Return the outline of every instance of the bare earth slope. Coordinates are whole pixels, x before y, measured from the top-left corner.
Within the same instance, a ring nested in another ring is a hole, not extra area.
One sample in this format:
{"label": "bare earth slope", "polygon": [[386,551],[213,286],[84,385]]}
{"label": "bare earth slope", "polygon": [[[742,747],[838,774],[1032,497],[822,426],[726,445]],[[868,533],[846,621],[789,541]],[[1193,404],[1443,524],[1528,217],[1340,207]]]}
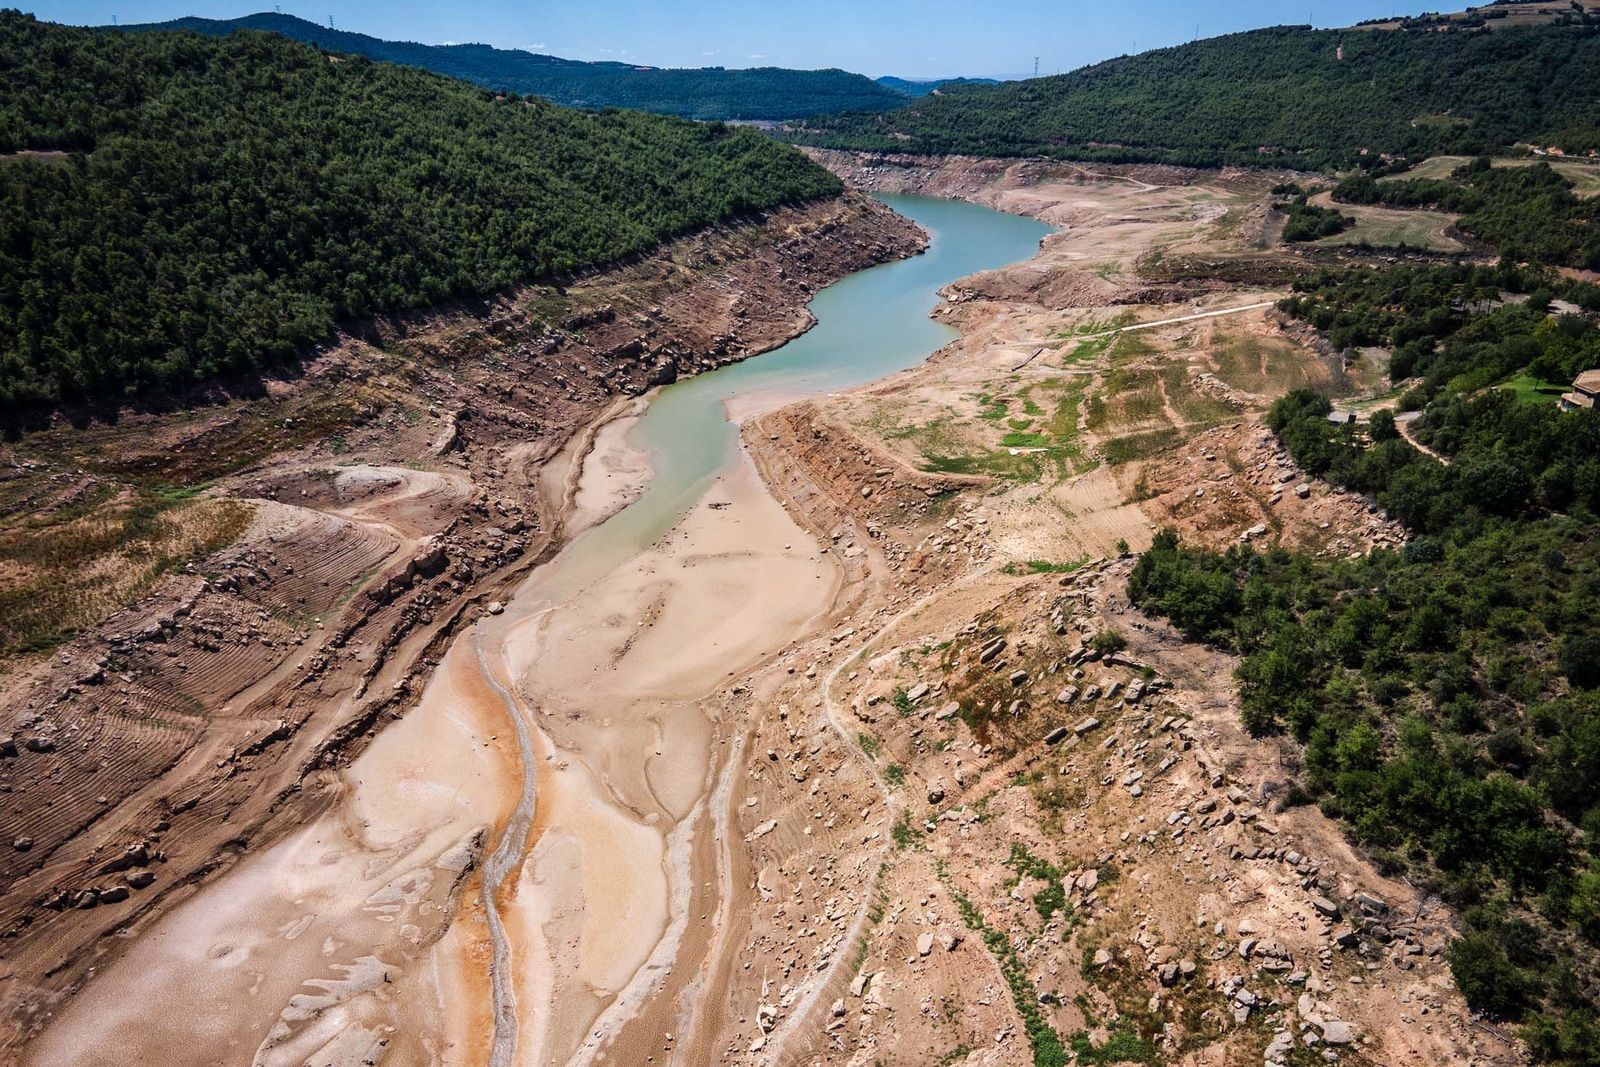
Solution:
{"label": "bare earth slope", "polygon": [[9,836],[0,858],[1,1046],[13,1051],[102,960],[203,883],[323,808],[343,790],[336,772],[407,708],[454,633],[563,540],[572,458],[587,450],[594,425],[614,404],[661,382],[765,350],[807,328],[809,295],[841,276],[921,247],[917,229],[873,202],[847,197],[688,237],[636,262],[558,288],[541,285],[471,307],[380,324],[316,357],[298,377],[269,383],[265,393],[169,416],[132,415],[117,424],[52,430],[5,447],[4,491],[31,523],[78,521],[66,509],[107,487],[205,483],[202,500],[240,501],[243,533],[214,555],[193,557],[124,610],[70,620],[84,631],[47,656],[11,656],[0,679],[0,772]]}

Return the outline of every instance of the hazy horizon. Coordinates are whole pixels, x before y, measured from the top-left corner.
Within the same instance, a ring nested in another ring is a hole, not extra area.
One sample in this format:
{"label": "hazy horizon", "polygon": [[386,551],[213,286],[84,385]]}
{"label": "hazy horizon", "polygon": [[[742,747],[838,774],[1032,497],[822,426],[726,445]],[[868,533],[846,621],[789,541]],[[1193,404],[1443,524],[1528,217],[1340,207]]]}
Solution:
{"label": "hazy horizon", "polygon": [[1299,23],[1334,28],[1367,19],[1428,11],[1428,4],[1365,0],[1317,5],[1246,0],[1221,10],[1190,0],[1142,0],[1118,6],[999,0],[980,6],[940,0],[913,3],[903,0],[864,5],[837,0],[814,0],[804,19],[795,21],[793,5],[725,0],[690,3],[643,0],[556,0],[534,12],[502,0],[478,0],[446,7],[383,4],[367,0],[326,0],[314,8],[298,3],[264,4],[254,0],[61,0],[32,6],[41,19],[80,25],[158,22],[189,16],[223,19],[276,10],[345,31],[431,44],[480,43],[590,61],[608,60],[664,67],[837,67],[877,77],[1028,77],[1037,55],[1039,74],[1059,73],[1116,56],[1264,26]]}

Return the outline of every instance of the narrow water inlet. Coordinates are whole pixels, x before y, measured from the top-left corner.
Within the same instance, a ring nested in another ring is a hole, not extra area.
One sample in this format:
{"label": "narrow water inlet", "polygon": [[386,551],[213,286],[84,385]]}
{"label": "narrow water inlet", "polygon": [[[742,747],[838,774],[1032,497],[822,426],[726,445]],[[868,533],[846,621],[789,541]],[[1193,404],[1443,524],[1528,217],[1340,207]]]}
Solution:
{"label": "narrow water inlet", "polygon": [[1052,228],[1033,219],[1007,214],[963,201],[885,194],[877,198],[927,231],[931,242],[923,254],[860,271],[819,292],[809,306],[817,322],[811,330],[775,350],[667,386],[654,396],[629,439],[652,457],[652,478],[639,500],[575,541],[527,583],[554,600],[571,594],[668,532],[718,475],[735,463],[739,430],[727,417],[725,404],[736,397],[761,394],[803,397],[861,385],[915,365],[955,338],[957,332],[930,317],[944,286],[964,276],[1028,258]]}

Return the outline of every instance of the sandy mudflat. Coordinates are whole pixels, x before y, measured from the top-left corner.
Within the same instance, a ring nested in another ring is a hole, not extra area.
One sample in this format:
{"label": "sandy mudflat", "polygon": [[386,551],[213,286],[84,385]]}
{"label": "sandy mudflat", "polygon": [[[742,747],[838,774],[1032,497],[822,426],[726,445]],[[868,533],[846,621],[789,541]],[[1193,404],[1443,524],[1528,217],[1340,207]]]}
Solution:
{"label": "sandy mudflat", "polygon": [[[718,479],[679,525],[631,560],[576,596],[508,624],[505,658],[529,707],[536,709],[546,749],[540,761],[535,843],[512,902],[518,942],[519,1002],[523,1035],[543,1035],[544,1045],[522,1051],[538,1061],[562,1061],[581,1043],[611,998],[639,992],[654,972],[645,963],[670,964],[683,927],[691,817],[711,787],[717,760],[716,725],[699,704],[730,679],[804,633],[831,602],[839,585],[835,567],[773,500],[743,457],[736,469]],[[534,579],[517,601],[539,603],[542,584],[561,580],[553,573]]]}
{"label": "sandy mudflat", "polygon": [[31,1047],[32,1062],[44,1064],[251,1062],[300,1063],[318,1052],[338,1062],[380,1040],[444,1059],[443,1023],[431,1008],[442,997],[471,1014],[471,1000],[434,987],[439,975],[457,971],[432,959],[435,941],[454,910],[450,893],[473,862],[477,834],[496,820],[506,798],[516,794],[495,735],[503,733],[464,642],[457,645],[433,677],[417,710],[382,734],[349,772],[344,800],[287,840],[255,856],[178,908],[72,1002],[60,1022]]}
{"label": "sandy mudflat", "polygon": [[637,499],[650,479],[652,470],[648,453],[631,445],[629,437],[647,404],[646,398],[634,399],[595,431],[587,456],[583,457],[565,526],[569,537],[599,524]]}

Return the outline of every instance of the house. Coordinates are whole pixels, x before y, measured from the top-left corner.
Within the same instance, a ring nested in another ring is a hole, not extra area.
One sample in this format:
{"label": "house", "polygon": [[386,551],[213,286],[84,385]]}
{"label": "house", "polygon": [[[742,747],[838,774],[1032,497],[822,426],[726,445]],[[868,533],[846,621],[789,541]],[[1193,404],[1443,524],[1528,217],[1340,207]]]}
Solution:
{"label": "house", "polygon": [[1343,411],[1335,410],[1329,413],[1327,417],[1328,421],[1336,425],[1353,425],[1357,420],[1356,412],[1351,411]]}
{"label": "house", "polygon": [[1561,409],[1567,411],[1582,409],[1593,410],[1600,395],[1600,369],[1593,369],[1579,374],[1575,380],[1571,391],[1561,396],[1559,403]]}

